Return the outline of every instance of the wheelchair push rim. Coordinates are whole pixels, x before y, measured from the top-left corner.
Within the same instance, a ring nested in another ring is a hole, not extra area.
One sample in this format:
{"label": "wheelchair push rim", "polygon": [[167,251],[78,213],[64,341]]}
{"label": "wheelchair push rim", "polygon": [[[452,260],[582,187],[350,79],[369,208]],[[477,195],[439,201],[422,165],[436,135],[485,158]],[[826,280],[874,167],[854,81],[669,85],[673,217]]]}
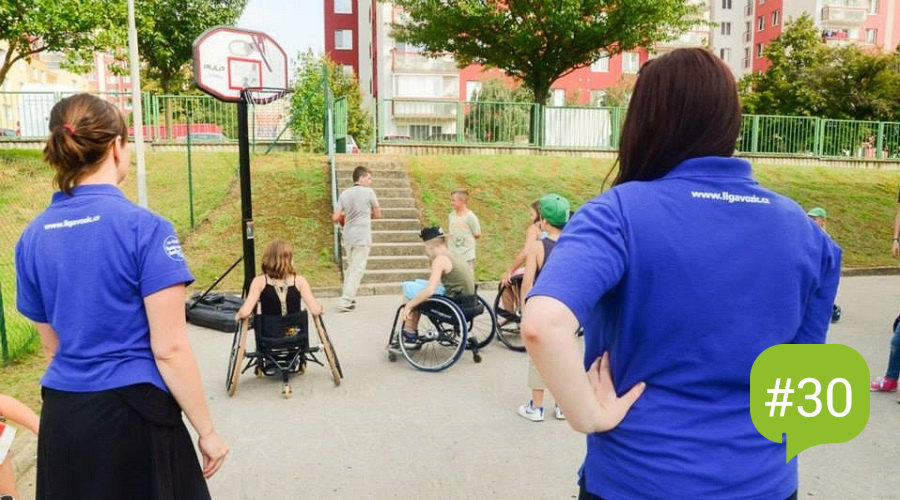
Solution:
{"label": "wheelchair push rim", "polygon": [[440,296],[431,296],[417,308],[421,313],[418,326],[419,338],[414,342],[405,342],[401,333],[404,323],[402,319],[396,322],[393,334],[401,353],[409,364],[422,371],[437,372],[452,366],[461,356],[466,347],[468,336],[468,326],[460,308],[448,298]]}
{"label": "wheelchair push rim", "polygon": [[[521,312],[517,307],[515,311],[505,311],[502,301],[503,295],[507,290],[512,288],[515,302],[520,301],[516,289],[504,283],[501,283],[494,301],[493,308],[495,319],[497,322],[497,337],[505,346],[514,351],[519,352],[525,352],[525,347],[520,332]],[[505,323],[500,325],[501,320]]]}
{"label": "wheelchair push rim", "polygon": [[339,361],[330,338],[323,322],[320,316],[314,315],[314,321],[319,337],[322,348],[324,352],[332,374],[334,385],[339,386],[343,377],[343,372]]}
{"label": "wheelchair push rim", "polygon": [[246,318],[237,323],[229,359],[227,379],[226,382],[226,389],[229,396],[234,396],[238,387],[238,382],[241,372],[241,365],[243,364],[246,346],[247,333],[249,321]]}

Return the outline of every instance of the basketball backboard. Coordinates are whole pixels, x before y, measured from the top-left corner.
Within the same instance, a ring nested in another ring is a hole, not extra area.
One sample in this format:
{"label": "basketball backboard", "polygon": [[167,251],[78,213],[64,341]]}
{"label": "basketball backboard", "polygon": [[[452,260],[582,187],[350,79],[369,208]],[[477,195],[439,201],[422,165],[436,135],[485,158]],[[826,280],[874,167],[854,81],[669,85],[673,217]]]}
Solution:
{"label": "basketball backboard", "polygon": [[[288,59],[280,45],[264,33],[224,26],[217,26],[206,31],[196,38],[193,44],[194,68],[195,82],[200,89],[223,101],[236,102],[241,100],[241,94],[244,89],[273,89],[272,99],[279,97],[277,89],[286,89],[288,85]],[[257,101],[265,100],[265,96],[256,98]]]}

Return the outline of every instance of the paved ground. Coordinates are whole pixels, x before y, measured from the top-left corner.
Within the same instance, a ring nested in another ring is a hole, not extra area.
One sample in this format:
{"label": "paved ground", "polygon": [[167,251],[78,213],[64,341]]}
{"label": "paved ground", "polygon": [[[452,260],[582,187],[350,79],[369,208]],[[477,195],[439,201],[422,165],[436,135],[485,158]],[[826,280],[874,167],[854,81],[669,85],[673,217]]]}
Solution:
{"label": "paved ground", "polygon": [[[334,387],[327,369],[311,365],[305,375],[293,377],[294,397],[282,399],[278,380],[243,375],[236,397],[228,398],[224,385],[231,335],[192,327],[191,335],[202,369],[206,390],[217,426],[232,448],[231,456],[210,485],[215,499],[294,498],[523,498],[556,499],[577,497],[575,475],[584,451],[583,438],[561,421],[529,422],[518,417],[513,409],[530,397],[525,386],[526,359],[496,342],[483,351],[484,361],[476,365],[468,352],[456,365],[439,374],[417,372],[401,360],[390,364],[383,348],[398,300],[391,297],[361,297],[357,312],[345,314],[329,312],[325,319],[347,376],[340,387]],[[870,421],[864,433],[848,443],[817,446],[800,454],[800,498],[840,499],[851,498],[897,498],[900,485],[897,463],[900,455],[900,409],[896,394],[872,394]],[[881,374],[887,359],[890,323],[900,302],[900,282],[897,277],[857,277],[843,279],[838,301],[844,308],[844,319],[832,328],[829,341],[851,345],[865,357],[873,374]],[[332,312],[335,300],[324,301]]]}

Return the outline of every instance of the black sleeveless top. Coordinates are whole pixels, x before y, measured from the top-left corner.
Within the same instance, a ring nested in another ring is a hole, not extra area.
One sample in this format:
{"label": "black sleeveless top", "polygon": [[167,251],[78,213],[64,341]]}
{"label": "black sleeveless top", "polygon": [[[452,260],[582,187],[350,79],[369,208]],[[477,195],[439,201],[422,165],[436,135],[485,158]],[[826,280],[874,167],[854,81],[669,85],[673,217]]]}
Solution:
{"label": "black sleeveless top", "polygon": [[296,278],[293,277],[290,285],[284,289],[286,311],[282,311],[282,303],[277,288],[284,288],[279,285],[275,285],[269,282],[268,276],[265,276],[266,285],[261,293],[259,301],[261,308],[261,314],[266,315],[280,315],[297,313],[301,311],[301,296],[295,282]]}
{"label": "black sleeveless top", "polygon": [[556,243],[556,240],[552,240],[548,237],[540,240],[543,246],[544,254],[543,260],[537,268],[535,274],[535,284],[543,267],[550,255]]}

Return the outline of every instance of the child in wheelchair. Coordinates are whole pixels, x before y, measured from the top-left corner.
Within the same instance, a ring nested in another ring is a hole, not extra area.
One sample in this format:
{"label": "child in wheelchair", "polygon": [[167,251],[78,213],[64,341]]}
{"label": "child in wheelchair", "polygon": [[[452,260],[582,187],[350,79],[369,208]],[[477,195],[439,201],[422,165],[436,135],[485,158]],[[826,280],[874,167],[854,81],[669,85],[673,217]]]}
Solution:
{"label": "child in wheelchair", "polygon": [[401,340],[409,344],[416,344],[419,335],[417,328],[420,312],[415,309],[433,294],[446,295],[459,305],[463,311],[467,313],[480,306],[475,295],[474,273],[471,267],[464,259],[449,251],[444,232],[440,227],[431,227],[421,230],[420,236],[425,246],[425,251],[431,262],[431,270],[429,279],[403,282],[403,293],[406,303],[402,312],[403,327]]}
{"label": "child in wheelchair", "polygon": [[[301,300],[313,315],[318,316],[324,312],[324,308],[316,299],[307,280],[302,276],[296,274],[293,264],[293,253],[291,245],[285,240],[275,239],[266,246],[262,259],[262,273],[252,280],[248,294],[243,304],[236,314],[235,319],[240,321],[256,312],[253,324],[257,341],[257,350],[263,353],[296,351],[298,349],[303,353],[309,351],[309,338],[306,312],[302,310]],[[290,357],[301,366],[276,366],[281,359],[277,356],[266,356],[262,359],[260,369],[264,374],[269,375],[286,370],[302,372],[305,364],[305,359],[302,355]]]}

